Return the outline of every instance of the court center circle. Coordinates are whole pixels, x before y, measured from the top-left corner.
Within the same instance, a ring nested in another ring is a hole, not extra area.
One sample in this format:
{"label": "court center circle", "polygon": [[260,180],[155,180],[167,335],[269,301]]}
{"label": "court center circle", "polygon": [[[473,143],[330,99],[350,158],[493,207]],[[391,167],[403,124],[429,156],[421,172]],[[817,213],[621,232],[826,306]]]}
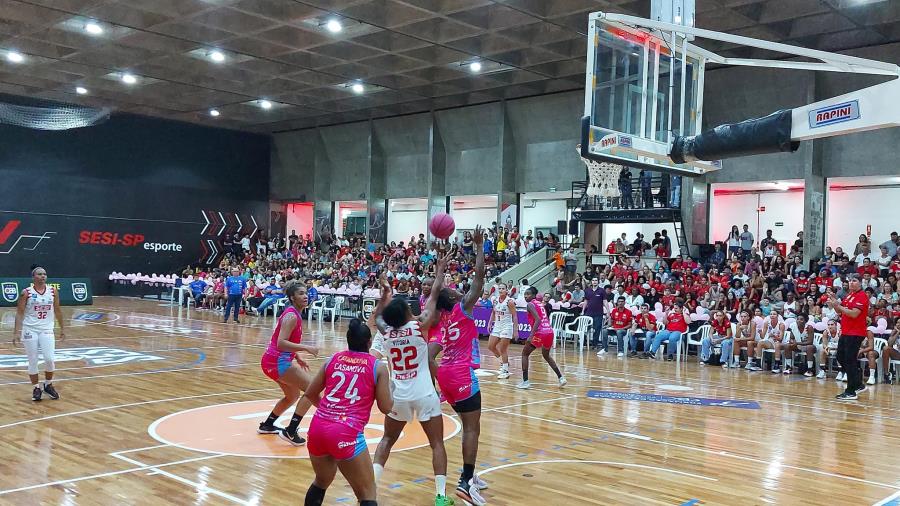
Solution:
{"label": "court center circle", "polygon": [[[268,458],[309,458],[306,446],[294,447],[276,435],[264,435],[256,433],[259,423],[267,417],[277,400],[255,400],[205,406],[172,413],[156,420],[148,428],[149,435],[161,443],[193,451],[234,456]],[[392,452],[404,451],[428,446],[428,440],[418,421],[406,425]],[[364,431],[370,453],[373,453],[383,434],[384,415],[373,406],[371,418]],[[458,420],[443,414],[444,440],[452,438],[462,429]],[[302,421],[299,431],[302,435],[306,432],[315,411],[313,407]],[[280,426],[286,425],[293,413],[293,408],[289,408],[276,423]]]}

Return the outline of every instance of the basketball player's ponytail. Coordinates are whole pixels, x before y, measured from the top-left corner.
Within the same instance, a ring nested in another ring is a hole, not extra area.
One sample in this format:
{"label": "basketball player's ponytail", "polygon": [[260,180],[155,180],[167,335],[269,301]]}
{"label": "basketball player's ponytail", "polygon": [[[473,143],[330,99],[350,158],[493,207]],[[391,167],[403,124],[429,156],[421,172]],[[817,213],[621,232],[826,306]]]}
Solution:
{"label": "basketball player's ponytail", "polygon": [[351,351],[367,353],[368,352],[371,340],[371,332],[368,326],[364,324],[359,318],[354,318],[350,321],[348,330],[346,334],[348,345],[348,349]]}

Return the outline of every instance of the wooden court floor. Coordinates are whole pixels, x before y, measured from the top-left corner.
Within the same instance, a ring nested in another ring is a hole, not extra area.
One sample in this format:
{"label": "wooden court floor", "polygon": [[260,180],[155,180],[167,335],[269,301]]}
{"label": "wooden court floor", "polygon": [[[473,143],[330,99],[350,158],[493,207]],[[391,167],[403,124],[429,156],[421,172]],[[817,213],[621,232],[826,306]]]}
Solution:
{"label": "wooden court floor", "polygon": [[[484,495],[491,505],[876,504],[900,493],[900,386],[876,385],[850,405],[833,400],[839,386],[833,381],[698,366],[693,358],[685,365],[579,354],[570,350],[555,354],[570,383],[561,390],[539,357],[532,357],[532,390],[516,390],[520,360],[512,360],[513,379],[496,380],[497,361],[487,357],[481,380],[484,408],[478,471],[491,485]],[[92,307],[64,308],[69,324],[68,339],[57,346],[58,401],[31,402],[22,349],[11,348],[13,309],[2,309],[0,364],[0,504],[301,504],[312,475],[308,459],[276,438],[254,434],[259,419],[280,391],[259,370],[259,358],[271,335],[272,319],[245,318],[241,325],[221,324],[221,314],[174,309],[156,302],[99,296]],[[412,427],[399,444],[406,449],[392,455],[379,488],[380,505],[433,505],[429,448],[420,446],[422,437]],[[342,348],[344,323],[307,325],[304,337],[330,352]],[[445,405],[451,483],[461,463],[460,439],[452,413]],[[356,504],[345,481],[339,476],[327,495],[326,504]],[[375,416],[366,435],[377,444],[379,420]]]}

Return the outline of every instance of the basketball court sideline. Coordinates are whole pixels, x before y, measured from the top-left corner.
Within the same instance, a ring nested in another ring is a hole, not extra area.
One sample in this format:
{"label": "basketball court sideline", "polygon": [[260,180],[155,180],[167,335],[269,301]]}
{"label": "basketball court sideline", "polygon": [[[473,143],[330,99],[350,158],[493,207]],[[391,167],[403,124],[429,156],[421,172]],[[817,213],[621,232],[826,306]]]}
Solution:
{"label": "basketball court sideline", "polygon": [[[896,442],[900,422],[891,385],[877,385],[859,405],[840,405],[832,399],[837,387],[828,381],[699,366],[691,356],[686,364],[607,358],[556,349],[556,357],[571,383],[562,389],[542,363],[533,363],[532,390],[516,390],[520,362],[512,360],[513,378],[502,381],[493,378],[497,364],[481,343],[486,362],[480,378],[485,402],[478,471],[492,485],[485,493],[490,505],[535,504],[561,500],[566,504],[711,504],[814,503],[826,497],[843,504],[888,504],[900,489],[895,473],[900,457],[887,449]],[[271,319],[245,318],[241,325],[222,324],[216,312],[190,312],[148,301],[103,296],[91,307],[63,310],[71,325],[58,350],[60,401],[31,402],[24,376],[24,353],[5,342],[0,355],[0,396],[6,408],[0,417],[2,473],[0,477],[0,503],[20,505],[54,503],[107,504],[189,503],[216,504],[282,504],[299,501],[312,472],[303,448],[295,449],[274,437],[257,435],[254,429],[279,394],[259,369],[259,358],[271,333]],[[428,504],[432,497],[427,441],[417,426],[410,426],[398,443],[379,487],[379,500],[390,505]],[[345,323],[305,323],[305,339],[320,345],[323,354],[309,363],[318,368],[325,357],[342,348]],[[452,470],[460,466],[459,422],[445,406],[444,431]],[[340,476],[325,501],[329,504],[353,504],[352,492]],[[374,415],[365,433],[372,452],[380,437],[381,418]],[[5,336],[11,329],[11,308],[0,313]],[[850,432],[857,438],[837,437]]]}

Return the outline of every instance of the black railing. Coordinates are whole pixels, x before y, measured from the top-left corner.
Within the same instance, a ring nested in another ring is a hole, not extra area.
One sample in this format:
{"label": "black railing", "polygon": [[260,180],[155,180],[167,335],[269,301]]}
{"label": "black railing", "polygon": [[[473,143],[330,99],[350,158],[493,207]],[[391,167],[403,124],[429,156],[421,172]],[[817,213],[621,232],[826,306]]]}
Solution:
{"label": "black railing", "polygon": [[[613,197],[607,196],[588,195],[589,181],[576,181],[572,183],[572,192],[571,207],[577,207],[583,210],[612,210],[635,209],[680,209],[680,194],[680,179],[673,180],[672,176],[666,174],[658,175],[654,174],[647,180],[642,181],[637,177],[632,177],[628,179],[618,179],[607,184],[615,184],[613,188],[618,195]],[[673,193],[673,183],[677,190]]]}

